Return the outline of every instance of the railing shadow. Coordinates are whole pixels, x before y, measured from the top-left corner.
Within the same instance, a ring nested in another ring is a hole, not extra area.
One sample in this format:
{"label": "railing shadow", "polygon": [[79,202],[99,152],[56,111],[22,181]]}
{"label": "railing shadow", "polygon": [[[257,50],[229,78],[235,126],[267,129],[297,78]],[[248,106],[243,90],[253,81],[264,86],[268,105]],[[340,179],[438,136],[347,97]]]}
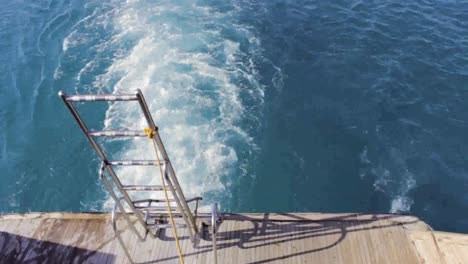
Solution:
{"label": "railing shadow", "polygon": [[[218,252],[231,247],[237,247],[242,250],[246,250],[273,245],[277,246],[290,241],[298,241],[310,238],[333,235],[338,236],[335,240],[327,245],[267,259],[249,263],[266,263],[275,261],[279,261],[298,256],[326,250],[335,247],[345,239],[349,233],[365,231],[375,229],[383,229],[397,226],[414,224],[419,221],[417,218],[409,221],[400,221],[399,218],[408,217],[403,215],[380,215],[358,214],[349,214],[313,220],[302,217],[298,214],[274,214],[281,217],[270,218],[270,214],[264,214],[262,218],[251,217],[240,214],[223,214],[225,221],[246,221],[251,223],[252,227],[236,230],[227,230],[223,231],[222,226],[217,235],[217,246]],[[198,246],[194,252],[184,254],[185,257],[211,252],[212,248],[211,245]],[[141,263],[157,263],[178,258],[174,256]],[[205,231],[204,239],[208,241],[212,239],[211,234]],[[173,238],[163,235],[159,238],[165,241],[169,241]],[[395,220],[393,221],[382,221],[384,220]],[[377,225],[369,225],[373,223]]]}
{"label": "railing shadow", "polygon": [[[402,219],[402,215],[383,215],[351,214],[329,217],[323,217],[319,220],[312,220],[297,214],[264,214],[259,217],[240,214],[224,214],[224,224],[222,224],[217,236],[218,246],[218,252],[222,252],[222,250],[236,247],[240,250],[250,250],[262,247],[276,246],[293,241],[300,241],[305,239],[324,236],[330,236],[334,239],[327,239],[328,243],[314,248],[306,248],[301,251],[272,257],[251,263],[266,263],[276,261],[283,261],[298,256],[330,249],[340,244],[350,233],[376,229],[382,229],[402,225],[408,225],[418,222],[418,218]],[[52,263],[66,263],[72,260],[77,263],[88,263],[98,259],[107,263],[114,263],[116,256],[111,254],[100,252],[101,248],[117,239],[129,261],[132,262],[131,253],[126,247],[128,242],[121,236],[121,232],[128,232],[129,228],[125,225],[123,229],[119,228],[114,237],[107,238],[92,250],[25,237],[5,232],[0,232],[0,263]],[[211,242],[212,238],[210,233],[206,229],[203,235],[204,241],[197,247],[186,252],[183,256],[188,257],[212,252]],[[173,242],[174,238],[170,236],[170,230],[166,230],[160,233],[159,239],[168,243]],[[157,263],[167,261],[172,262],[177,260],[177,255],[167,257],[139,263]],[[233,221],[238,222],[245,222],[249,224],[238,225],[238,229],[230,227],[224,229],[223,225],[232,224]],[[183,235],[179,238],[191,247],[188,235]],[[87,236],[83,231],[83,238]]]}

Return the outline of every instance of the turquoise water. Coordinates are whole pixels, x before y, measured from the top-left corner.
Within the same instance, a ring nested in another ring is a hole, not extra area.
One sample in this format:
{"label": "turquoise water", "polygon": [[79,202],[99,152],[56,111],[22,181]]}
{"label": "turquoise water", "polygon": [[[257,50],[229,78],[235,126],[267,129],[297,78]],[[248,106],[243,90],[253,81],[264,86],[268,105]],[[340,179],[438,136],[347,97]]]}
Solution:
{"label": "turquoise water", "polygon": [[[70,93],[124,93],[140,88],[146,97],[185,191],[189,195],[204,195],[206,205],[217,200],[224,211],[251,212],[319,211],[334,212],[397,212],[417,215],[438,229],[468,233],[468,108],[466,102],[468,90],[468,1],[226,1],[59,1],[5,2],[0,10],[0,212],[108,210],[109,199],[97,176],[99,161],[56,94],[60,89]],[[99,103],[93,109],[87,104],[78,106],[91,127],[97,129],[144,128],[143,118],[132,105]],[[152,149],[143,141],[108,141],[105,148],[117,158],[144,157]],[[144,183],[152,180],[150,171],[118,170],[127,183]]]}

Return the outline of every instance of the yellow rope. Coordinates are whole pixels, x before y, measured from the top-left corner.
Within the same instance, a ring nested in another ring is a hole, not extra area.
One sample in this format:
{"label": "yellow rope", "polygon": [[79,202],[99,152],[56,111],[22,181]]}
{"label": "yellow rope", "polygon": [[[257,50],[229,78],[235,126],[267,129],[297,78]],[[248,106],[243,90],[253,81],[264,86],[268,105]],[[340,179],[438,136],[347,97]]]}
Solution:
{"label": "yellow rope", "polygon": [[[184,262],[182,250],[180,244],[176,227],[174,219],[172,212],[172,208],[171,208],[164,178],[164,174],[160,165],[159,168],[161,177],[161,181],[163,188],[164,193],[167,207],[170,218],[171,224],[173,228],[173,235],[174,235],[180,262],[182,264],[184,264]],[[148,138],[153,139],[154,135],[158,132],[153,130],[149,128],[145,128],[144,130],[148,137]],[[161,163],[159,156],[157,145],[156,146],[155,140],[151,140],[153,141],[153,145],[155,150],[158,163],[158,164],[162,164]]]}
{"label": "yellow rope", "polygon": [[[154,135],[156,134],[156,130],[152,130],[151,128],[145,128],[144,131],[148,138],[153,139]],[[156,148],[155,150],[157,150]]]}

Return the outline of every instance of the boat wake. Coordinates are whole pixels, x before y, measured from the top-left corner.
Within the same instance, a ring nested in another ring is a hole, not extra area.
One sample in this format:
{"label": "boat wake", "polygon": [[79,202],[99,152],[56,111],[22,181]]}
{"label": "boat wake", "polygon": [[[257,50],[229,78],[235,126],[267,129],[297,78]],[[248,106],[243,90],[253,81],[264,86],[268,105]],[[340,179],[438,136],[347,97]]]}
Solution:
{"label": "boat wake", "polygon": [[[142,90],[165,144],[186,195],[202,195],[220,200],[227,195],[225,188],[234,174],[243,173],[238,170],[244,161],[238,156],[237,149],[244,148],[255,149],[255,142],[243,126],[243,120],[259,114],[246,111],[244,100],[260,105],[263,101],[263,89],[257,80],[254,59],[258,54],[258,41],[250,31],[236,21],[236,8],[217,10],[213,7],[199,6],[189,2],[162,1],[158,4],[148,1],[129,1],[125,3],[116,3],[112,9],[106,6],[82,20],[64,42],[65,55],[83,54],[82,67],[76,76],[76,92],[97,92],[130,93],[137,88]],[[107,129],[142,129],[146,126],[143,115],[134,104],[116,103],[108,106],[103,126]],[[153,153],[152,145],[143,139],[136,139],[123,143],[109,142],[118,145],[116,156],[120,159],[140,159],[151,158],[147,153]],[[144,168],[138,170],[123,168],[118,171],[126,184],[148,184],[159,177]],[[95,58],[86,53],[97,54]],[[89,27],[95,27],[90,33]]]}

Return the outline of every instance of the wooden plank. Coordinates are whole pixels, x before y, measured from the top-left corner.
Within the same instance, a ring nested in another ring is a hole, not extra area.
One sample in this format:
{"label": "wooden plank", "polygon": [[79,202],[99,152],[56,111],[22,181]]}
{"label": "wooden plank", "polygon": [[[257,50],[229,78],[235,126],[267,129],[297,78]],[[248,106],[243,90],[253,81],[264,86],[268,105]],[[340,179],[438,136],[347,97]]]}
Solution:
{"label": "wooden plank", "polygon": [[445,262],[446,263],[463,264],[468,263],[468,235],[455,234],[451,233],[441,232],[434,232],[434,236],[439,248]]}
{"label": "wooden plank", "polygon": [[[124,260],[130,260],[136,264],[140,257],[142,258],[148,256],[140,256],[138,250],[141,246],[138,236],[136,235],[127,223],[123,218],[117,220],[117,224],[118,228],[117,229],[120,233],[121,242],[117,240],[119,239],[114,234],[119,246],[115,248],[118,249],[122,256],[119,260],[119,263],[128,263]],[[132,223],[136,226],[140,225],[137,222],[136,218],[132,218]],[[144,232],[139,228],[140,234],[144,234]],[[110,232],[114,232],[113,230]]]}
{"label": "wooden plank", "polygon": [[[286,214],[227,214],[218,231],[218,263],[385,263],[468,263],[468,236],[439,232],[433,233],[425,223],[414,217],[394,215],[350,214],[290,213]],[[133,262],[144,263],[178,263],[178,256],[173,235],[170,229],[163,231],[159,239],[149,237],[141,243],[123,219],[119,218],[117,224],[121,240],[115,234],[110,224],[109,214],[33,213],[34,214],[0,215],[0,251],[1,261],[11,263],[22,261],[46,261],[52,258],[65,262],[72,259],[76,262],[89,263],[130,263],[127,253]],[[195,249],[192,244],[185,229],[178,229],[180,240],[186,263],[213,263],[213,255],[210,234],[206,234]],[[207,215],[202,214],[200,219],[206,220]],[[137,223],[138,229],[143,231],[141,226]]]}
{"label": "wooden plank", "polygon": [[445,264],[445,262],[440,254],[439,249],[432,232],[418,231],[412,231],[408,233],[409,237],[411,240],[422,263],[429,264]]}

